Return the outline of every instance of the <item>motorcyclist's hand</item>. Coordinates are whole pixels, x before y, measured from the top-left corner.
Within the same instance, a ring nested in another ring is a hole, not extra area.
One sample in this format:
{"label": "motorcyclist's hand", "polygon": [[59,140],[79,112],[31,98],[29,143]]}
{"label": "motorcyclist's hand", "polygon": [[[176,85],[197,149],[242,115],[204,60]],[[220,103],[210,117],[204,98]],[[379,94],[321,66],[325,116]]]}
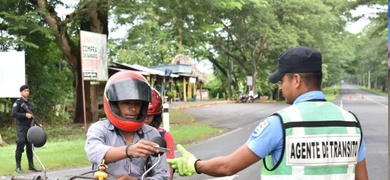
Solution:
{"label": "motorcyclist's hand", "polygon": [[136,143],[131,145],[128,145],[127,151],[128,155],[129,155],[134,158],[146,157],[159,153],[159,151],[156,147],[159,145],[151,141],[141,140]]}
{"label": "motorcyclist's hand", "polygon": [[198,172],[196,170],[195,164],[198,160],[194,155],[189,152],[183,147],[179,144],[177,146],[178,151],[182,154],[182,157],[173,159],[168,159],[167,161],[170,166],[177,172],[178,172],[180,176],[190,176]]}

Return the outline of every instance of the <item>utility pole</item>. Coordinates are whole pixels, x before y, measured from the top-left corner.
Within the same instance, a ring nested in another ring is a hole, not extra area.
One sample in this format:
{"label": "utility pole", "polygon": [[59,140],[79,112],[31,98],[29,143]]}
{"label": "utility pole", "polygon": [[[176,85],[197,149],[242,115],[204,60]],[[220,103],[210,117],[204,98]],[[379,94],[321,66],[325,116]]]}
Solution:
{"label": "utility pole", "polygon": [[370,71],[368,71],[368,89],[371,89],[370,76]]}

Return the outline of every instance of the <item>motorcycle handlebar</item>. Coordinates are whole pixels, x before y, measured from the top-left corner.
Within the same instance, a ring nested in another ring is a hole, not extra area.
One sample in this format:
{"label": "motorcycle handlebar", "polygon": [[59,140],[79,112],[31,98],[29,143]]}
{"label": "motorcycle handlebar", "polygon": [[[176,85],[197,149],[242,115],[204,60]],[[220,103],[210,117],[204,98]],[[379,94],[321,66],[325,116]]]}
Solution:
{"label": "motorcycle handlebar", "polygon": [[42,177],[38,175],[39,176],[34,176],[31,178],[32,177],[18,176],[13,176],[12,175],[11,180],[43,180],[43,178]]}
{"label": "motorcycle handlebar", "polygon": [[[38,175],[38,176],[29,177],[25,176],[13,176],[12,175],[11,180],[44,180],[41,176]],[[78,176],[71,176],[73,177],[69,178],[69,180],[80,179],[89,179],[98,180],[98,178],[94,177],[89,177],[81,175],[76,175]],[[46,178],[45,180],[59,180],[59,179]]]}
{"label": "motorcycle handlebar", "polygon": [[[35,176],[32,177],[30,175],[29,177],[25,176],[13,176],[12,175],[11,180],[61,180],[57,178],[50,178],[46,177],[46,179],[39,175]],[[88,171],[88,172],[78,175],[70,177],[69,180],[80,179],[88,179],[99,180],[99,178],[97,177],[90,176],[86,176],[86,174],[95,173],[99,171]],[[105,172],[100,172],[103,173],[107,173]],[[101,178],[104,179],[106,178]]]}

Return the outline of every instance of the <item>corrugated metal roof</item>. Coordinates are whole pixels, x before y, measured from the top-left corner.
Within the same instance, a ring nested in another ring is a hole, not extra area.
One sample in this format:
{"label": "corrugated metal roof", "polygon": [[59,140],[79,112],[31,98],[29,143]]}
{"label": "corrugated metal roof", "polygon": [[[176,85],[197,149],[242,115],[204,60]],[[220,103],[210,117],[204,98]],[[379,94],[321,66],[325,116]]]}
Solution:
{"label": "corrugated metal roof", "polygon": [[[163,71],[158,70],[154,69],[153,69],[136,64],[130,65],[130,64],[114,62],[115,64],[129,68],[135,70],[140,71],[148,74],[145,75],[152,75],[165,76],[165,72]],[[173,78],[179,77],[179,76],[175,74],[171,74],[170,77],[175,77]]]}
{"label": "corrugated metal roof", "polygon": [[[128,69],[124,69],[112,67],[109,67],[107,68],[112,70],[119,71],[125,71]],[[150,75],[150,73],[142,71],[136,71],[143,75]]]}

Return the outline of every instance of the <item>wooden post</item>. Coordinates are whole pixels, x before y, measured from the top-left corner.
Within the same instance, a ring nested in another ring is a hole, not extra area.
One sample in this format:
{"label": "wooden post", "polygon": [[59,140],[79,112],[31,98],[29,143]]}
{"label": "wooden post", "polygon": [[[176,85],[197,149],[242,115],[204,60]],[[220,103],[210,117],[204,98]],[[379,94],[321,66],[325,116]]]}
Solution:
{"label": "wooden post", "polygon": [[[198,97],[197,96],[196,85],[196,81],[193,85],[193,90],[194,94],[193,92],[194,96],[195,94],[194,98]],[[193,100],[196,101],[196,99]]]}
{"label": "wooden post", "polygon": [[188,98],[191,99],[192,97],[192,83],[189,82],[187,88],[188,86]]}
{"label": "wooden post", "polygon": [[186,102],[187,102],[187,94],[186,96],[187,92],[187,88],[186,90],[187,85],[186,87],[187,82],[186,78],[188,77],[183,77],[183,101]]}

